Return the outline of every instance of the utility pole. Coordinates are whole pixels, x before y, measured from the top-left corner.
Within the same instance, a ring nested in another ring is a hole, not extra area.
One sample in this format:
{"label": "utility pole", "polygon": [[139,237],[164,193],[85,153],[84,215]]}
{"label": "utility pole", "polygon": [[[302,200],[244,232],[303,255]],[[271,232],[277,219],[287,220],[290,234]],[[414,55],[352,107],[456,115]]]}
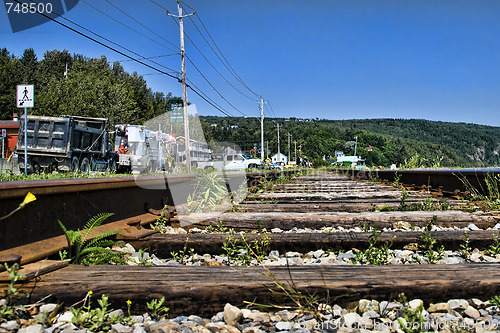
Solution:
{"label": "utility pole", "polygon": [[288,136],[287,134],[288,138],[288,164],[290,164],[290,140],[292,136],[288,131]]}
{"label": "utility pole", "polygon": [[357,136],[353,137],[355,138],[355,145],[354,156],[356,156],[357,147],[357,143],[358,137]]}
{"label": "utility pole", "polygon": [[297,165],[297,142],[298,141],[294,140],[295,150],[294,158],[295,162],[295,165]]}
{"label": "utility pole", "polygon": [[261,160],[264,160],[264,113],[263,109],[264,101],[262,97],[260,99],[260,104],[259,104],[261,115],[261,155]]}
{"label": "utility pole", "polygon": [[280,142],[279,127],[279,123],[277,123],[277,134],[278,142],[277,140],[278,144],[278,150],[277,154],[278,162],[281,162],[281,158],[280,154],[281,156],[280,149]]}
{"label": "utility pole", "polygon": [[179,18],[180,36],[181,57],[182,73],[183,97],[183,113],[185,144],[185,152],[187,172],[191,171],[190,149],[189,144],[190,140],[189,135],[189,121],[188,116],[187,93],[186,79],[185,60],[184,40],[183,23],[183,18],[193,15],[194,13],[188,15],[182,16],[182,9],[180,5],[180,0],[177,0],[178,16],[171,14],[167,11],[167,14],[171,16]]}

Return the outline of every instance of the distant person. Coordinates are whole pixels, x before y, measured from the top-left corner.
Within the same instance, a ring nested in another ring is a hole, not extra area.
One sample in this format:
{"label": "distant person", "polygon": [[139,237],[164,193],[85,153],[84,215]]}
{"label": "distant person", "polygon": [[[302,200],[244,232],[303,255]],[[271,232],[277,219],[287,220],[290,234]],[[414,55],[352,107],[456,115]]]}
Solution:
{"label": "distant person", "polygon": [[397,169],[397,165],[395,161],[390,167],[390,170],[396,170]]}

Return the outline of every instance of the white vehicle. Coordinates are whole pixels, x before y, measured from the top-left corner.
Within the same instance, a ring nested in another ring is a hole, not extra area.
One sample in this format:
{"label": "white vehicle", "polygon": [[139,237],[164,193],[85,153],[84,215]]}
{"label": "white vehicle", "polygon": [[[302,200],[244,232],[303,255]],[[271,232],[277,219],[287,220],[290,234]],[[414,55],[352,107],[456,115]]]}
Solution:
{"label": "white vehicle", "polygon": [[119,171],[129,172],[133,171],[144,172],[153,172],[161,170],[164,166],[164,162],[161,157],[162,155],[162,139],[161,134],[158,136],[157,132],[146,129],[142,126],[136,125],[115,125],[115,149],[119,157],[117,167]]}
{"label": "white vehicle", "polygon": [[249,168],[257,168],[262,167],[262,161],[258,159],[251,159],[245,155],[241,154],[224,154],[223,159],[217,160],[212,160],[205,162],[198,162],[196,166],[200,169],[211,169],[233,171],[245,170]]}

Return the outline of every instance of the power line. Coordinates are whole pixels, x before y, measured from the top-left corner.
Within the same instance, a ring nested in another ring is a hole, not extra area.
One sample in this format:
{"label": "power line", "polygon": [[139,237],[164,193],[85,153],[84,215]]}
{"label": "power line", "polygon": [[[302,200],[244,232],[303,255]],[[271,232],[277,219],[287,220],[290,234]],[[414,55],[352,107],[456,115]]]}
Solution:
{"label": "power line", "polygon": [[[238,89],[223,76],[207,58],[199,49],[194,42],[190,39],[188,35],[186,33],[186,37],[190,40],[193,45],[200,53],[203,57],[218,74],[232,87],[238,92],[245,97],[249,98],[248,99],[254,100],[256,99],[245,94]],[[205,37],[191,17],[189,17],[193,25],[197,30],[201,36],[205,41],[209,47],[214,53],[219,60],[233,76],[235,76],[234,75],[228,67],[222,60],[217,53],[210,44]],[[196,12],[195,15],[197,15]],[[236,76],[235,77],[238,79]]]}
{"label": "power line", "polygon": [[[152,66],[139,60],[134,58],[127,54],[94,38],[63,23],[49,16],[42,12],[37,11],[37,13],[62,26],[90,40],[104,47],[113,51],[130,59],[147,67],[155,70],[172,78],[178,79],[177,77]],[[90,32],[99,37],[140,57],[144,57],[132,51],[119,44],[113,42],[106,38],[101,36],[78,24],[68,19],[63,17],[58,13],[53,11],[53,15],[54,14],[79,27],[85,30]],[[20,4],[24,4],[19,0],[13,0]],[[33,0],[30,0],[30,3],[39,4]],[[175,71],[169,68],[170,70]]]}
{"label": "power line", "polygon": [[103,15],[120,24],[130,30],[153,42],[170,50],[171,51],[175,52],[175,50],[169,47],[164,45],[153,39],[134,29],[122,22],[103,11],[90,4],[86,1],[85,0],[81,0],[83,3],[97,11]]}
{"label": "power line", "polygon": [[[108,0],[105,0],[106,2],[115,8],[128,17],[140,25],[166,42],[176,48],[178,47],[172,43],[164,38],[164,37],[158,34],[154,31],[150,29],[146,26],[131,16],[115,5]],[[171,50],[175,52],[175,51],[171,49]]]}
{"label": "power line", "polygon": [[[156,71],[167,76],[175,79],[180,82],[179,78],[160,69],[148,64],[125,53],[92,37],[65,24],[44,13],[37,10],[37,13],[58,24],[100,45],[125,57],[140,64]],[[219,111],[227,116],[232,116],[227,112],[217,105],[207,97],[202,95],[207,95],[198,88],[193,84],[190,84],[196,88],[195,90],[192,86],[187,86],[196,94]],[[139,56],[141,58],[146,58],[118,44],[111,41],[68,19],[63,17],[56,12],[52,13],[79,27],[94,34],[95,35],[134,54]],[[19,0],[13,0],[20,4],[24,4]],[[38,4],[35,0],[30,0],[31,3]]]}
{"label": "power line", "polygon": [[[260,98],[260,95],[256,93],[251,89],[248,86],[241,78],[236,72],[222,52],[218,45],[213,38],[206,27],[201,19],[201,18],[198,13],[194,13],[202,25],[203,27],[210,39],[217,49],[227,65],[228,66],[224,65],[233,76],[246,88],[253,94],[258,98]],[[214,52],[222,63],[224,64],[224,62],[220,59],[215,51]],[[183,2],[181,3],[185,4],[187,7],[191,8],[190,6]],[[196,25],[194,26],[198,29]]]}
{"label": "power line", "polygon": [[[147,57],[139,58],[139,60],[151,59],[156,58],[166,57],[170,56],[179,55],[179,53],[173,53],[175,54],[170,54],[162,55]],[[117,60],[117,62],[128,62],[133,60],[127,59],[125,60]]]}
{"label": "power line", "polygon": [[165,10],[166,11],[168,11],[168,9],[154,1],[155,0],[150,0],[152,3]]}
{"label": "power line", "polygon": [[[203,99],[219,111],[225,115],[231,117],[235,117],[227,111],[225,110],[212,100],[200,89],[190,80],[186,80],[191,83],[188,86],[191,90],[192,91]],[[194,89],[190,86],[194,86],[197,90]]]}
{"label": "power line", "polygon": [[[197,71],[212,88],[217,94],[233,108],[238,112],[244,116],[248,116],[242,112],[226,99],[215,87],[206,77],[201,71],[187,55],[185,56],[188,60],[193,66]],[[189,37],[186,33],[186,36],[205,59],[212,67],[220,75],[225,79],[215,68],[208,60],[194,43]],[[173,17],[171,18],[178,24]],[[226,81],[229,83],[227,80]]]}

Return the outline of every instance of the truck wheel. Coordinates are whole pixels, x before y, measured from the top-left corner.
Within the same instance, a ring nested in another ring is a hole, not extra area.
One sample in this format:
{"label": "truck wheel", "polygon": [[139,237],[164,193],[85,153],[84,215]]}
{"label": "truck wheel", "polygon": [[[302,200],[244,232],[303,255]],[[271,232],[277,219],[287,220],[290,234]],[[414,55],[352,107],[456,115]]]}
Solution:
{"label": "truck wheel", "polygon": [[58,171],[58,166],[57,162],[54,162],[50,164],[48,168],[48,172],[51,173],[55,171]]}
{"label": "truck wheel", "polygon": [[84,158],[81,163],[80,166],[80,171],[83,173],[88,173],[90,170],[90,163],[88,159],[89,158]]}
{"label": "truck wheel", "polygon": [[32,162],[32,167],[33,173],[39,174],[43,171],[42,170],[40,166],[37,162]]}
{"label": "truck wheel", "polygon": [[76,156],[72,158],[71,167],[71,172],[73,172],[75,173],[79,171],[79,166],[80,162],[78,158],[78,156],[77,158]]}
{"label": "truck wheel", "polygon": [[257,167],[257,165],[252,163],[253,164],[249,164],[248,167],[250,169],[258,168]]}

